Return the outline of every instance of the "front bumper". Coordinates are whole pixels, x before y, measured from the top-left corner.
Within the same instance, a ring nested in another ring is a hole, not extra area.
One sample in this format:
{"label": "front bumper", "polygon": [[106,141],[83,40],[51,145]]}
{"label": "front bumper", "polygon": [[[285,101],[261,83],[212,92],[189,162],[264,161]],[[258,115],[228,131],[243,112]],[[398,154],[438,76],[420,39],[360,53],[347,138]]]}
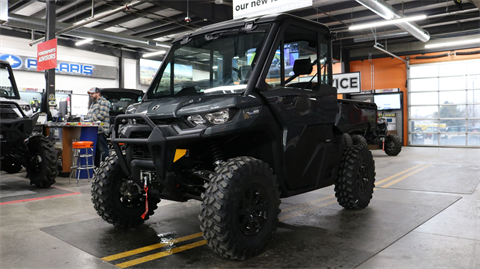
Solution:
{"label": "front bumper", "polygon": [[30,116],[26,115],[21,109],[18,103],[11,101],[0,101],[0,151],[2,155],[6,155],[15,151],[23,142],[27,138],[32,134],[37,120],[39,116],[39,112]]}
{"label": "front bumper", "polygon": [[[163,191],[167,191],[172,200],[181,200],[183,196],[176,187],[175,176],[171,169],[174,161],[175,153],[178,145],[183,145],[200,140],[203,129],[199,129],[183,131],[173,125],[156,125],[150,118],[143,114],[124,114],[116,117],[114,128],[112,132],[111,141],[117,155],[120,165],[127,176],[139,184],[142,184],[140,177],[141,171],[154,171],[157,179]],[[126,120],[134,120],[144,122],[145,124],[127,126],[127,134],[131,134],[137,131],[144,133],[149,133],[146,138],[142,138],[122,137],[117,137],[119,125]],[[149,158],[134,159],[132,151],[127,151],[125,155],[120,148],[120,143],[135,145],[145,145],[148,151]]]}

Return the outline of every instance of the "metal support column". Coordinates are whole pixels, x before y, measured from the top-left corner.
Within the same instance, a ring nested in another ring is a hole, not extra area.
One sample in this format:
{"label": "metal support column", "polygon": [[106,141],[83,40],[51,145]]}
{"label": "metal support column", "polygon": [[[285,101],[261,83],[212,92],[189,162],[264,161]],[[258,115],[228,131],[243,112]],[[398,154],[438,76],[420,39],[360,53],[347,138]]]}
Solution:
{"label": "metal support column", "polygon": [[[46,70],[45,71],[46,84],[45,93],[42,102],[42,111],[47,113],[47,120],[52,120],[52,116],[50,110],[49,102],[51,98],[48,98],[52,96],[55,98],[55,68]],[[46,31],[45,41],[47,41],[55,38],[56,24],[56,10],[55,0],[46,0],[46,23],[45,27]]]}
{"label": "metal support column", "polygon": [[350,73],[350,50],[349,50],[342,48],[341,47],[342,51],[342,58],[341,62],[343,63],[343,73]]}
{"label": "metal support column", "polygon": [[124,83],[125,85],[124,78],[124,69],[125,59],[123,54],[123,50],[120,51],[119,64],[119,88],[124,88]]}

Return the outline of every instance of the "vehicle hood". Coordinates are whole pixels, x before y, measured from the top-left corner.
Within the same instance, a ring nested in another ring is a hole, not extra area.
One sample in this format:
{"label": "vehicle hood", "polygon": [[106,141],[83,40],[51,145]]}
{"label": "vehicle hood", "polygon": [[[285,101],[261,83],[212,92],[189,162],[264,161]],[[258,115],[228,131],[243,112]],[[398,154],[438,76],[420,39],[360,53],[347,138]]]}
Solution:
{"label": "vehicle hood", "polygon": [[[30,105],[29,103],[23,100],[19,99],[10,99],[2,97],[0,97],[0,102],[4,102],[2,101],[8,102],[12,102],[16,103],[21,106]],[[32,116],[33,114],[33,110],[31,109],[28,111],[23,111],[26,116]],[[19,116],[20,118],[21,114],[20,112],[16,112]]]}
{"label": "vehicle hood", "polygon": [[199,96],[171,97],[166,97],[153,100],[149,100],[132,105],[138,107],[134,113],[139,114],[144,114],[150,117],[157,118],[175,118],[195,114],[215,111],[227,108],[240,108],[258,105],[262,103],[255,95],[247,96],[236,96],[230,95],[226,96],[220,95],[218,96]]}

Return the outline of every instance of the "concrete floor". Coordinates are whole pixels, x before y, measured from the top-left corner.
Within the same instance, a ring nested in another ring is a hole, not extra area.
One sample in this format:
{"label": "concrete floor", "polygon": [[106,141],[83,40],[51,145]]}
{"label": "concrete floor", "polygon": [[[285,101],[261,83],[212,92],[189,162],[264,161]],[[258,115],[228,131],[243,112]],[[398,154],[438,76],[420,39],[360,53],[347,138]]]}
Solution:
{"label": "concrete floor", "polygon": [[[67,178],[58,177],[53,189],[38,189],[29,185],[24,171],[14,175],[0,173],[0,268],[174,268],[178,267],[199,268],[379,268],[480,268],[480,191],[478,187],[480,180],[480,149],[469,149],[405,147],[397,158],[388,156],[379,150],[372,150],[376,163],[376,189],[370,205],[362,211],[346,211],[336,203],[332,186],[327,188],[282,200],[280,219],[277,232],[266,250],[258,257],[241,262],[222,259],[210,250],[200,236],[199,222],[197,216],[200,210],[200,202],[177,203],[162,201],[155,215],[140,228],[125,231],[115,228],[102,220],[94,211],[90,198],[90,185],[84,179],[78,188],[74,180],[70,185]],[[157,243],[165,243],[160,249]],[[158,248],[144,248],[153,245]],[[123,252],[121,256],[112,256]],[[137,252],[124,253],[133,250]]]}

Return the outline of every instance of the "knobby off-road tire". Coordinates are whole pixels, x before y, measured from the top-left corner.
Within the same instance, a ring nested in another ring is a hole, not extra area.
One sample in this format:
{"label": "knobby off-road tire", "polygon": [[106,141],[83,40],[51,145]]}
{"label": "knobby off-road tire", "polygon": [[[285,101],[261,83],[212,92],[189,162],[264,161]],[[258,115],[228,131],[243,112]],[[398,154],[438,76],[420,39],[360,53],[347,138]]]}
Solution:
{"label": "knobby off-road tire", "polygon": [[199,217],[204,237],[207,241],[210,248],[223,257],[231,259],[244,260],[259,254],[266,246],[270,240],[276,228],[280,211],[280,203],[278,185],[276,177],[266,163],[251,157],[237,157],[228,160],[215,169],[216,176],[212,177],[210,182],[206,184],[206,191],[202,196],[203,200],[201,213]]}
{"label": "knobby off-road tire", "polygon": [[10,174],[18,173],[22,168],[22,166],[18,163],[13,162],[5,160],[2,160],[1,163],[1,170],[2,170]]}
{"label": "knobby off-road tire", "polygon": [[344,146],[344,150],[345,149],[352,147],[354,144],[352,138],[353,137],[349,134],[348,133],[344,133],[342,137],[342,142]]}
{"label": "knobby off-road tire", "polygon": [[399,136],[391,134],[386,137],[385,144],[385,153],[390,156],[396,156],[401,152],[402,148],[402,142]]}
{"label": "knobby off-road tire", "polygon": [[335,182],[335,195],[339,204],[344,208],[356,210],[365,208],[369,203],[372,198],[375,178],[375,166],[372,154],[367,148],[357,145],[346,151],[342,159],[338,176]]}
{"label": "knobby off-road tire", "polygon": [[[143,224],[154,212],[160,199],[148,196],[148,203],[149,211],[143,220],[141,216],[145,211],[145,197],[142,192],[143,188],[127,178],[120,166],[116,154],[113,154],[106,158],[95,171],[92,182],[91,191],[91,199],[97,214],[109,223],[122,228],[132,228]],[[127,194],[129,193],[134,194],[133,196]]]}
{"label": "knobby off-road tire", "polygon": [[58,175],[57,160],[57,151],[54,147],[54,143],[47,138],[42,136],[38,136],[31,138],[28,144],[29,153],[33,161],[29,162],[26,168],[27,175],[33,185],[42,188],[47,188],[56,182],[55,179]]}
{"label": "knobby off-road tire", "polygon": [[352,135],[353,146],[354,145],[360,145],[364,147],[368,148],[368,144],[365,138],[361,135],[355,134],[357,135]]}

